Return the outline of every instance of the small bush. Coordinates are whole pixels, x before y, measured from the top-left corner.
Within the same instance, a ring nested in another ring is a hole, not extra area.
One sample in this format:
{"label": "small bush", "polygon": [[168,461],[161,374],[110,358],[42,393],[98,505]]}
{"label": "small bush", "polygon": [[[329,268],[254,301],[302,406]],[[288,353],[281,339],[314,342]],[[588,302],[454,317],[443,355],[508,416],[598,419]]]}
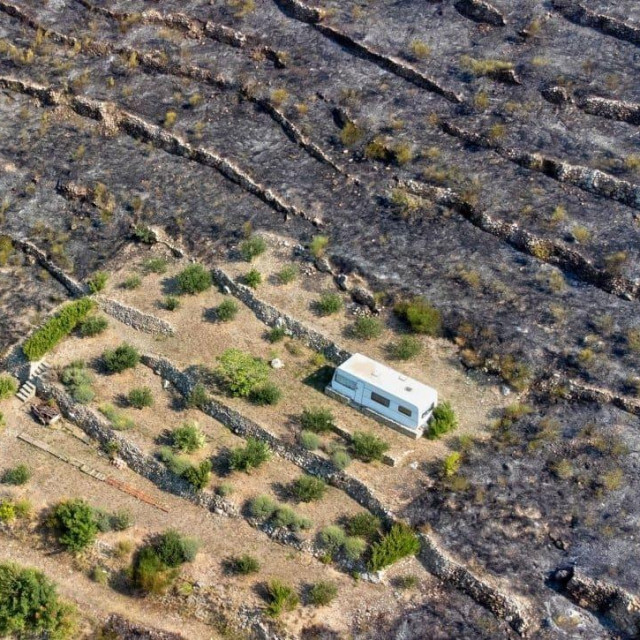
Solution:
{"label": "small bush", "polygon": [[343,145],[348,147],[353,146],[359,142],[363,137],[365,132],[353,122],[348,121],[342,129],[340,133],[340,138]]}
{"label": "small bush", "polygon": [[27,483],[31,477],[31,472],[28,466],[24,464],[20,464],[5,471],[2,476],[2,483],[19,486]]}
{"label": "small bush", "polygon": [[457,418],[449,402],[442,402],[437,405],[433,411],[432,417],[428,425],[427,438],[432,439],[436,439],[443,435],[456,429],[458,425]]}
{"label": "small bush", "polygon": [[408,575],[399,576],[393,581],[396,587],[402,590],[409,590],[417,587],[419,583],[419,580],[417,576],[412,574],[406,574]]}
{"label": "small bush", "polygon": [[279,327],[274,327],[269,330],[267,334],[267,340],[271,343],[275,343],[283,340],[286,335],[286,329],[283,327],[277,326]]}
{"label": "small bush", "polygon": [[292,587],[274,579],[267,584],[267,595],[268,599],[267,614],[271,617],[277,617],[285,611],[292,611],[299,605],[299,598]]}
{"label": "small bush", "polygon": [[109,572],[103,567],[97,565],[93,567],[90,575],[91,579],[97,583],[103,585],[107,585],[109,578]]}
{"label": "small bush", "polygon": [[75,552],[81,551],[94,542],[98,529],[93,509],[88,503],[81,499],[74,499],[58,503],[52,512],[51,523],[58,535],[58,541],[70,551]]}
{"label": "small bush", "polygon": [[244,281],[246,285],[254,289],[260,284],[262,283],[262,276],[260,272],[255,269],[251,269],[244,277]]}
{"label": "small bush", "polygon": [[249,401],[253,404],[261,406],[270,405],[276,405],[280,400],[282,396],[282,391],[273,383],[268,382],[253,388],[249,394]]}
{"label": "small bush", "polygon": [[83,337],[92,337],[101,333],[106,330],[108,326],[108,322],[106,318],[102,316],[90,316],[80,323],[79,328],[80,335]]}
{"label": "small bush", "polygon": [[267,444],[255,438],[247,438],[247,444],[243,447],[239,447],[232,450],[229,459],[229,465],[232,470],[238,470],[247,472],[258,467],[271,458],[271,450]]}
{"label": "small bush", "polygon": [[232,321],[236,317],[239,310],[238,304],[233,299],[229,298],[225,298],[216,309],[216,318],[222,322],[227,322]]}
{"label": "small bush", "polygon": [[175,530],[169,529],[154,540],[153,545],[159,559],[167,566],[173,568],[177,567],[185,563],[194,561],[198,551],[200,544],[196,539],[184,536]]}
{"label": "small bush", "polygon": [[[141,225],[136,225],[133,231],[133,238],[138,242],[145,244],[152,245],[157,242],[157,237],[153,230],[148,227]],[[142,205],[142,201],[138,198],[134,198],[134,209],[140,209]]]}
{"label": "small bush", "polygon": [[299,438],[301,446],[306,449],[310,451],[315,450],[319,448],[321,442],[319,437],[314,432],[310,431],[303,430],[300,434]]}
{"label": "small bush", "polygon": [[195,408],[203,409],[209,401],[210,399],[205,387],[202,383],[197,383],[192,389],[187,397],[186,403],[188,407]]}
{"label": "small bush", "polygon": [[300,419],[301,425],[304,430],[310,431],[316,433],[324,433],[335,429],[335,420],[333,414],[329,409],[321,407],[316,408],[306,408],[304,409]]}
{"label": "small bush", "polygon": [[16,381],[12,376],[8,375],[0,375],[0,401],[8,398],[16,393],[18,389],[18,385]]}
{"label": "small bush", "polygon": [[331,458],[332,462],[338,469],[343,470],[347,468],[352,462],[351,458],[345,449],[337,449],[332,453]]}
{"label": "small bush", "polygon": [[395,305],[394,310],[397,315],[406,321],[414,332],[426,334],[432,336],[437,336],[440,334],[442,321],[440,312],[429,304],[427,301],[421,298],[415,298],[410,301],[404,301]]}
{"label": "small bush", "polygon": [[113,429],[118,430],[128,430],[134,427],[135,425],[134,421],[120,413],[114,406],[108,403],[105,403],[99,407],[99,411],[109,420]]}
{"label": "small bush", "polygon": [[353,516],[348,520],[346,528],[349,535],[361,537],[366,539],[372,541],[378,536],[381,526],[381,520],[376,516],[368,512],[363,512]]}
{"label": "small bush", "polygon": [[141,286],[142,282],[141,278],[137,275],[131,275],[122,282],[121,287],[127,290],[133,290],[138,288]]}
{"label": "small bush", "polygon": [[331,315],[340,311],[343,307],[343,301],[340,295],[332,292],[329,292],[322,295],[319,301],[317,301],[317,307],[320,314],[324,316]]}
{"label": "small bush", "polygon": [[260,568],[260,563],[256,558],[248,554],[245,554],[231,558],[228,564],[229,567],[232,572],[241,575],[250,575],[259,572]]}
{"label": "small bush", "polygon": [[2,499],[0,502],[0,523],[9,523],[13,522],[16,518],[15,505],[11,500],[7,499]]}
{"label": "small bush", "polygon": [[377,338],[381,336],[383,331],[382,323],[376,318],[369,316],[363,316],[358,318],[357,319],[352,328],[353,335],[358,339],[365,340],[369,340]]}
{"label": "small bush", "polygon": [[221,483],[216,489],[216,494],[223,498],[230,496],[234,491],[234,486],[230,483]]}
{"label": "small bush", "polygon": [[135,556],[132,569],[132,577],[135,586],[147,593],[160,594],[164,592],[175,578],[176,572],[165,565],[159,557],[153,547],[149,546],[145,546]]}
{"label": "small bush", "polygon": [[193,422],[186,422],[181,426],[176,428],[172,431],[171,438],[172,445],[175,450],[185,453],[192,453],[204,447],[205,443],[205,436],[200,430],[197,423]]}
{"label": "small bush", "polygon": [[367,545],[366,541],[358,537],[347,537],[343,545],[342,550],[347,559],[351,561],[356,561],[361,557],[366,549]]}
{"label": "small bush", "polygon": [[270,371],[269,365],[264,361],[233,347],[224,351],[218,359],[220,364],[215,371],[218,383],[222,389],[232,397],[247,397],[254,388],[267,382]]}
{"label": "small bush", "polygon": [[275,501],[268,496],[264,495],[260,495],[252,500],[249,507],[249,511],[252,517],[261,520],[267,520],[271,518],[277,509],[277,505]]}
{"label": "small bush", "polygon": [[421,40],[413,39],[410,44],[410,50],[413,57],[417,59],[425,59],[430,55],[431,51],[431,47],[427,44]]}
{"label": "small bush", "polygon": [[212,278],[211,274],[206,268],[199,264],[191,264],[177,275],[177,284],[180,292],[184,294],[195,294],[204,292],[212,286]]}
{"label": "small bush", "polygon": [[173,296],[165,296],[163,303],[164,308],[170,311],[177,310],[180,306],[180,301],[177,297]]}
{"label": "small bush", "polygon": [[409,360],[417,356],[422,351],[422,344],[416,337],[410,336],[403,336],[398,342],[391,345],[390,348],[390,352],[393,358],[404,361]]}
{"label": "small bush", "polygon": [[60,375],[60,380],[67,388],[75,401],[81,404],[86,404],[92,401],[95,395],[91,387],[92,377],[88,370],[86,369],[83,361],[75,361],[65,367]]}
{"label": "small bush", "polygon": [[342,547],[346,541],[347,537],[343,529],[337,525],[329,525],[320,531],[319,538],[321,544],[328,552],[332,556],[336,554]]}
{"label": "small bush", "polygon": [[120,532],[128,529],[133,526],[134,520],[132,515],[129,511],[125,510],[118,510],[110,515],[110,527],[112,531],[116,531]]}
{"label": "small bush", "polygon": [[299,274],[299,268],[295,265],[285,265],[277,274],[279,280],[281,284],[285,285],[291,283],[297,278]]}
{"label": "small bush", "polygon": [[300,528],[298,524],[298,517],[294,510],[287,506],[280,505],[276,509],[270,521],[275,527],[284,528],[290,528],[294,530]]}
{"label": "small bush", "polygon": [[334,582],[327,581],[319,581],[311,586],[309,593],[309,602],[316,607],[325,606],[329,605],[336,598],[338,590]]}
{"label": "small bush", "polygon": [[458,472],[462,461],[460,452],[454,451],[447,456],[443,461],[442,466],[442,473],[443,477],[448,478],[455,476]]}
{"label": "small bush", "polygon": [[22,349],[27,358],[31,361],[38,361],[72,331],[89,313],[94,308],[95,304],[90,298],[82,298],[65,306],[24,342]]}
{"label": "small bush", "polygon": [[167,260],[163,258],[158,257],[154,258],[148,258],[143,262],[142,267],[143,272],[147,274],[151,273],[162,274],[166,273],[167,269]]}
{"label": "small bush", "polygon": [[89,290],[93,295],[102,291],[103,291],[106,286],[109,277],[107,273],[102,271],[97,271],[87,283]]}
{"label": "small bush", "polygon": [[113,350],[105,350],[102,355],[103,362],[107,370],[112,373],[119,373],[125,371],[126,369],[135,367],[138,363],[140,359],[138,351],[132,346],[125,342]]}
{"label": "small bush", "polygon": [[204,460],[197,465],[188,465],[181,475],[193,487],[195,491],[200,491],[207,487],[211,479],[212,464],[210,460]]}
{"label": "small bush", "polygon": [[316,258],[323,256],[329,243],[329,237],[322,235],[317,235],[312,238],[309,247],[309,249],[313,257]]}
{"label": "small bush", "polygon": [[294,483],[292,489],[293,495],[299,500],[303,502],[310,502],[320,500],[324,495],[326,491],[326,484],[322,479],[312,476],[306,475],[297,479]]}
{"label": "small bush", "polygon": [[127,396],[127,400],[130,406],[139,409],[152,406],[154,404],[154,400],[152,392],[150,388],[145,386],[146,387],[135,388],[130,391]]}
{"label": "small bush", "polygon": [[401,522],[393,525],[390,531],[380,541],[373,544],[371,550],[371,556],[369,562],[369,567],[371,571],[377,571],[391,565],[404,557],[417,554],[420,550],[420,542],[414,531],[409,527]]}
{"label": "small bush", "polygon": [[158,452],[158,457],[167,467],[174,474],[182,477],[185,472],[192,466],[188,460],[175,454],[171,448],[167,447],[163,447]]}
{"label": "small bush", "polygon": [[262,236],[256,235],[252,235],[240,244],[240,252],[242,256],[247,262],[251,262],[252,260],[265,252],[267,247],[266,242]]}
{"label": "small bush", "polygon": [[389,449],[389,445],[381,439],[373,434],[358,431],[353,434],[352,441],[353,452],[355,456],[364,462],[371,462],[375,460],[381,460],[385,452]]}

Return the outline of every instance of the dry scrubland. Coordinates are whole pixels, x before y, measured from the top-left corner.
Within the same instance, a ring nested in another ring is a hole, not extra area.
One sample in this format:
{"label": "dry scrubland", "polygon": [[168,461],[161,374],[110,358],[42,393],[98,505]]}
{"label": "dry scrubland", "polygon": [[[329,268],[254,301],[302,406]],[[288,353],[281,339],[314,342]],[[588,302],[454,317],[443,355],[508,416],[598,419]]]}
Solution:
{"label": "dry scrubland", "polygon": [[[346,472],[366,483],[395,515],[436,539],[461,565],[526,604],[530,638],[634,638],[640,633],[633,597],[640,592],[637,537],[640,364],[638,225],[640,206],[640,88],[637,82],[640,14],[634,1],[450,0],[401,4],[321,1],[313,6],[291,0],[149,1],[81,0],[0,2],[0,345],[6,354],[69,296],[52,264],[84,284],[102,270],[110,275],[103,294],[173,323],[174,337],[145,334],[110,318],[107,330],[90,339],[74,333],[49,354],[51,383],[73,360],[84,359],[94,395],[87,405],[96,410],[107,402],[136,425],[118,434],[153,458],[172,428],[196,419],[206,445],[188,457],[194,463],[213,460],[213,476],[203,495],[217,491],[242,510],[238,518],[212,513],[172,485],[161,489],[132,470],[111,465],[108,451],[65,430],[43,430],[14,398],[3,399],[0,472],[27,461],[33,476],[24,486],[1,485],[1,495],[31,500],[34,515],[1,525],[0,556],[40,568],[59,584],[60,595],[79,604],[88,638],[110,612],[190,638],[234,637],[222,618],[268,622],[271,634],[308,638],[356,637],[475,638],[516,637],[518,625],[488,611],[453,580],[433,575],[415,558],[394,565],[379,584],[353,578],[344,562],[325,564],[311,552],[319,530],[363,509],[335,486],[318,502],[296,503],[284,489],[304,472],[277,455],[250,474],[226,469],[224,460],[243,440],[192,406],[144,365],[106,376],[99,356],[125,340],[142,352],[165,356],[180,368],[211,367],[229,345],[286,366],[270,373],[283,395],[275,406],[259,406],[209,387],[211,395],[290,444],[298,442],[303,407],[330,407],[340,428],[372,432],[386,441],[397,466],[353,460]],[[296,340],[267,341],[266,328],[240,301],[235,319],[221,323],[214,312],[226,296],[214,287],[196,296],[178,296],[180,308],[167,311],[165,297],[175,295],[175,276],[192,258],[242,281],[252,268],[262,274],[255,295],[347,348],[367,353],[433,385],[455,410],[460,427],[440,440],[410,441],[320,394],[323,359]],[[165,595],[133,596],[124,572],[136,547],[171,526],[200,539],[202,548]],[[43,514],[60,500],[80,495],[97,508],[129,508],[135,524],[125,531],[105,533],[83,554],[57,553]],[[423,350],[407,362],[392,359],[389,350],[409,329],[392,311],[395,301],[423,295],[443,317],[440,337],[417,336]],[[300,550],[271,538],[242,511],[247,499],[265,493],[314,523],[295,535],[309,544]],[[269,623],[263,586],[274,577],[297,588],[325,579],[338,585],[338,597],[326,608],[304,604]],[[16,439],[23,431],[154,497],[170,509],[166,514]],[[341,277],[374,293],[382,335],[365,341],[351,334],[356,318],[372,312],[336,285]],[[244,551],[261,559],[259,574],[230,576],[223,561]],[[152,225],[187,252],[182,260],[133,232]],[[249,264],[238,251],[251,231],[266,239],[267,250]],[[327,291],[340,295],[345,307],[333,315],[319,316],[316,303]],[[155,403],[141,410],[126,406],[126,393],[148,385]],[[319,456],[326,460],[346,439],[332,432],[320,436]],[[19,241],[31,240],[52,261],[46,269]],[[167,259],[166,273],[144,273],[148,258]],[[276,275],[293,263],[299,276],[284,286]],[[121,538],[134,543],[119,559],[112,553]],[[96,565],[106,569],[110,580],[90,579]]]}

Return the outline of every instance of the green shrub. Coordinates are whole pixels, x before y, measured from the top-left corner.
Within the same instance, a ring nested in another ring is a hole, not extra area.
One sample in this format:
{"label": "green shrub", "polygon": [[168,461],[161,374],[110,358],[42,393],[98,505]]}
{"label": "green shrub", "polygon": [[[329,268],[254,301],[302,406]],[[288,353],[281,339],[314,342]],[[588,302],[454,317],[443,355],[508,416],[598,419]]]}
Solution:
{"label": "green shrub", "polygon": [[111,424],[111,427],[116,430],[128,430],[134,427],[135,425],[134,421],[117,411],[115,407],[109,403],[105,403],[99,407],[99,411],[107,418]]}
{"label": "green shrub", "polygon": [[390,345],[390,353],[393,358],[404,361],[409,360],[417,356],[422,351],[422,345],[419,339],[413,336],[402,336],[399,341]]}
{"label": "green shrub", "polygon": [[191,264],[177,275],[177,283],[179,291],[184,294],[197,294],[205,291],[212,286],[212,277],[210,272],[200,264]]}
{"label": "green shrub", "polygon": [[432,439],[436,439],[443,435],[456,429],[458,425],[457,418],[449,402],[442,402],[437,405],[433,411],[432,417],[428,425],[427,438]]}
{"label": "green shrub", "polygon": [[268,599],[267,614],[271,617],[277,617],[285,611],[292,611],[299,605],[299,598],[294,589],[278,580],[274,579],[267,584],[267,595]]}
{"label": "green shrub", "polygon": [[132,275],[127,278],[121,283],[121,288],[128,290],[133,290],[138,288],[141,286],[142,282],[141,278],[137,275]]}
{"label": "green shrub", "polygon": [[282,396],[282,391],[273,383],[268,382],[253,388],[249,394],[249,401],[253,404],[261,406],[270,405],[276,405],[280,400]]}
{"label": "green shrub", "polygon": [[234,492],[234,488],[232,484],[228,483],[221,483],[216,489],[216,494],[224,498],[230,495]]}
{"label": "green shrub", "polygon": [[255,258],[265,252],[267,247],[266,242],[262,236],[256,235],[252,235],[240,244],[240,252],[242,256],[247,262],[251,262]]}
{"label": "green shrub", "polygon": [[442,473],[443,477],[448,478],[455,476],[458,473],[462,460],[460,452],[454,451],[445,458],[442,463]]}
{"label": "green shrub", "polygon": [[286,285],[292,282],[297,278],[299,274],[299,270],[296,265],[290,264],[292,265],[285,265],[278,273],[278,278],[281,283]]}
{"label": "green shrub", "polygon": [[441,331],[442,320],[440,312],[429,304],[427,301],[421,298],[413,298],[412,300],[399,302],[395,305],[394,310],[397,315],[406,321],[414,332],[426,334],[432,336],[438,336]]}
{"label": "green shrub", "polygon": [[310,451],[315,450],[319,448],[321,442],[319,436],[311,431],[303,430],[300,434],[299,438],[301,446],[306,449]]}
{"label": "green shrub", "polygon": [[19,499],[14,502],[14,509],[16,517],[20,519],[27,518],[31,516],[33,511],[33,507],[30,501],[26,499]]}
{"label": "green shrub", "polygon": [[383,326],[379,319],[369,316],[363,316],[358,318],[357,319],[352,328],[353,335],[358,339],[365,340],[369,340],[377,338],[381,336],[383,331]]}
{"label": "green shrub", "polygon": [[204,460],[197,465],[190,465],[183,471],[182,476],[186,481],[190,483],[194,490],[199,491],[207,487],[211,479],[211,475],[212,465],[210,460]]}
{"label": "green shrub", "polygon": [[271,450],[267,444],[255,438],[248,438],[245,446],[236,448],[231,451],[229,459],[229,465],[232,470],[236,470],[248,472],[250,470],[258,467],[271,458]]}
{"label": "green shrub", "polygon": [[345,531],[339,525],[330,525],[321,530],[319,536],[319,540],[321,544],[327,551],[332,556],[339,552],[339,551],[343,546],[347,538]]}
{"label": "green shrub", "polygon": [[200,544],[196,539],[184,536],[175,530],[169,529],[157,537],[154,541],[153,546],[160,560],[167,566],[173,568],[177,567],[185,563],[194,561],[198,551]]}
{"label": "green shrub", "polygon": [[153,230],[148,227],[141,225],[136,225],[133,232],[133,236],[136,241],[145,244],[152,245],[156,243],[157,239],[156,235]]}
{"label": "green shrub", "polygon": [[231,348],[224,351],[218,359],[219,365],[215,371],[218,383],[222,389],[232,397],[245,397],[249,395],[252,389],[267,382],[270,372],[269,365],[264,361],[238,349]]}
{"label": "green shrub", "polygon": [[326,491],[326,483],[321,479],[310,475],[306,475],[297,479],[292,486],[292,493],[297,499],[303,502],[310,502],[320,500],[324,495]]}
{"label": "green shrub", "polygon": [[266,520],[270,519],[277,509],[277,505],[273,499],[265,495],[260,495],[252,500],[249,507],[249,511],[252,517],[261,520]]}
{"label": "green shrub", "polygon": [[102,585],[107,585],[109,578],[109,572],[103,567],[97,565],[92,568],[90,575],[91,579],[95,582]]}
{"label": "green shrub", "polygon": [[262,283],[262,276],[260,272],[255,269],[251,269],[244,277],[244,281],[246,285],[254,289],[260,284]]}
{"label": "green shrub", "polygon": [[260,568],[260,563],[256,558],[248,554],[244,554],[242,555],[231,558],[227,564],[232,572],[241,575],[250,575],[259,572]]}
{"label": "green shrub", "polygon": [[51,524],[57,533],[59,542],[70,551],[75,552],[81,551],[94,542],[98,529],[93,509],[88,503],[81,499],[73,499],[58,503],[52,513]]}
{"label": "green shrub", "polygon": [[349,518],[346,528],[349,535],[361,537],[366,539],[372,542],[378,535],[380,530],[381,524],[380,518],[368,512],[362,512]]}
{"label": "green shrub", "polygon": [[393,581],[395,586],[400,589],[405,590],[416,588],[419,584],[419,580],[417,576],[412,574],[406,574],[408,575],[399,576]]}
{"label": "green shrub", "polygon": [[145,387],[134,388],[127,394],[127,400],[130,406],[139,409],[152,406],[154,402],[153,394],[150,388],[145,386]]}
{"label": "green shrub", "polygon": [[106,286],[109,277],[107,273],[102,271],[97,271],[87,283],[89,290],[91,294],[95,294],[103,291]]}
{"label": "green shrub", "polygon": [[280,342],[286,335],[286,329],[283,327],[273,327],[268,331],[267,336],[267,340],[272,343]]}
{"label": "green shrub", "polygon": [[338,590],[334,582],[327,581],[319,581],[311,586],[309,593],[309,602],[316,607],[325,606],[329,605],[336,598]]}
{"label": "green shrub", "polygon": [[163,301],[163,305],[167,310],[172,311],[177,310],[180,306],[180,301],[177,297],[173,296],[166,296]]}
{"label": "green shrub", "polygon": [[390,531],[380,541],[373,544],[371,548],[371,556],[369,562],[369,567],[371,571],[378,571],[388,566],[405,557],[417,554],[420,550],[420,542],[414,531],[409,527],[401,522],[393,525]]}
{"label": "green shrub", "polygon": [[15,504],[11,500],[7,499],[2,499],[0,502],[0,523],[8,523],[13,522],[16,518]]}
{"label": "green shrub", "polygon": [[115,349],[105,350],[102,355],[103,362],[107,370],[112,373],[119,373],[125,371],[126,369],[135,367],[138,363],[140,359],[138,351],[132,346],[127,343],[123,343]]}
{"label": "green shrub", "polygon": [[317,235],[312,238],[309,246],[309,250],[314,258],[319,258],[324,254],[329,243],[329,238],[324,235]]}
{"label": "green shrub", "polygon": [[88,385],[80,385],[72,389],[71,394],[74,400],[80,404],[87,404],[91,402],[95,397],[95,393],[92,388]]}
{"label": "green shrub", "polygon": [[89,371],[87,370],[83,361],[78,360],[71,363],[64,368],[60,375],[60,380],[67,388],[75,401],[81,404],[86,404],[92,401],[95,395],[91,387],[92,377]]}
{"label": "green shrub", "polygon": [[82,337],[92,337],[97,335],[106,330],[108,326],[108,322],[106,318],[102,316],[90,316],[81,322],[79,326],[79,332]]}
{"label": "green shrub", "polygon": [[384,453],[389,449],[389,445],[384,441],[373,434],[357,431],[352,436],[352,446],[354,455],[364,462],[369,462],[382,459]]}
{"label": "green shrub", "polygon": [[167,447],[162,447],[158,452],[158,457],[167,467],[170,471],[176,475],[181,476],[192,466],[188,460],[175,454],[171,448]]}
{"label": "green shrub", "polygon": [[135,556],[132,569],[132,577],[134,585],[146,593],[160,594],[164,592],[175,578],[176,571],[169,568],[160,558],[153,547],[149,546],[144,546]]}
{"label": "green shrub", "polygon": [[154,258],[149,258],[144,261],[142,265],[143,272],[147,274],[151,273],[162,274],[166,273],[167,269],[167,260],[163,258],[158,257]]}
{"label": "green shrub", "polygon": [[12,376],[8,375],[0,375],[0,401],[8,398],[16,393],[18,389],[18,385],[16,381]]}
{"label": "green shrub", "polygon": [[54,347],[76,327],[88,314],[94,307],[95,303],[90,298],[84,298],[66,305],[31,336],[24,343],[22,349],[27,358],[31,361],[38,361],[50,350]]}
{"label": "green shrub", "polygon": [[352,462],[351,458],[345,449],[340,448],[335,450],[331,455],[331,459],[333,463],[338,469],[343,470],[347,468]]}
{"label": "green shrub", "polygon": [[342,550],[347,559],[351,561],[356,561],[361,557],[366,549],[367,545],[366,541],[358,537],[350,537],[352,536],[346,538],[345,542],[343,544]]}
{"label": "green shrub", "polygon": [[294,510],[287,506],[280,505],[276,509],[270,521],[275,527],[284,528],[290,528],[294,529],[297,528],[298,517]]}
{"label": "green shrub", "polygon": [[110,514],[108,512],[101,509],[93,509],[93,518],[96,524],[97,530],[102,533],[109,532],[111,528]]}
{"label": "green shrub", "polygon": [[205,437],[199,428],[197,422],[185,422],[183,425],[174,429],[171,434],[171,441],[174,449],[185,453],[192,453],[204,447],[205,443]]}
{"label": "green shrub", "polygon": [[300,419],[301,425],[304,430],[310,431],[316,433],[324,433],[335,429],[335,420],[333,414],[329,409],[321,407],[314,408],[306,408],[304,409]]}
{"label": "green shrub", "polygon": [[319,313],[324,316],[331,315],[340,311],[343,307],[343,300],[339,294],[332,292],[328,292],[323,294],[317,304],[317,308]]}
{"label": "green shrub", "polygon": [[13,485],[23,485],[27,483],[31,477],[31,472],[28,466],[24,464],[20,464],[5,471],[2,476],[2,483]]}
{"label": "green shrub", "polygon": [[236,317],[239,310],[238,304],[233,299],[229,298],[225,298],[221,303],[216,309],[216,316],[219,320],[223,322],[227,322],[232,321]]}
{"label": "green shrub", "polygon": [[188,394],[186,402],[188,407],[203,409],[209,401],[210,399],[205,387],[202,383],[197,383]]}
{"label": "green shrub", "polygon": [[24,568],[12,563],[1,563],[0,568],[0,636],[5,637],[26,638],[30,637],[47,638],[51,640],[66,640],[77,636],[73,609],[59,600],[55,584],[39,571],[31,568]]}
{"label": "green shrub", "polygon": [[110,527],[112,531],[116,531],[120,532],[128,529],[132,526],[134,522],[132,514],[126,510],[119,510],[110,514]]}

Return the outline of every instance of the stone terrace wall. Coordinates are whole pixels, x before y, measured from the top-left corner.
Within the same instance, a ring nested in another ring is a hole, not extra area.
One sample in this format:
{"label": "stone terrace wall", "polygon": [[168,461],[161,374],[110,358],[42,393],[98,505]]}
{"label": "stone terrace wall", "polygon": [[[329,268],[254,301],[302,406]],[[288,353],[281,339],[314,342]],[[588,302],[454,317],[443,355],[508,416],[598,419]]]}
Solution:
{"label": "stone terrace wall", "polygon": [[152,334],[165,335],[173,335],[175,331],[174,327],[168,322],[155,316],[143,312],[136,308],[124,304],[115,300],[102,296],[96,296],[96,300],[99,306],[102,311],[123,323],[139,331]]}
{"label": "stone terrace wall", "polygon": [[252,310],[258,319],[269,326],[282,326],[294,336],[316,351],[323,353],[327,359],[338,365],[348,359],[352,354],[313,329],[309,328],[294,318],[282,312],[275,307],[258,299],[249,287],[237,282],[219,268],[213,268],[212,273],[214,278],[221,288],[226,289]]}

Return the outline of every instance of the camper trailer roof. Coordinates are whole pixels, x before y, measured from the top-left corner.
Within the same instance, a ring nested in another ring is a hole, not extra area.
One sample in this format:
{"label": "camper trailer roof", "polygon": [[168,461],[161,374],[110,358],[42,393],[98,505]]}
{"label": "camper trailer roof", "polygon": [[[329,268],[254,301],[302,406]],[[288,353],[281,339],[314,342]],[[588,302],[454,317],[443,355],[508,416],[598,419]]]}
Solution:
{"label": "camper trailer roof", "polygon": [[355,354],[338,367],[339,371],[347,373],[393,395],[398,398],[408,401],[422,410],[437,401],[437,394],[436,390],[416,380],[361,354]]}

